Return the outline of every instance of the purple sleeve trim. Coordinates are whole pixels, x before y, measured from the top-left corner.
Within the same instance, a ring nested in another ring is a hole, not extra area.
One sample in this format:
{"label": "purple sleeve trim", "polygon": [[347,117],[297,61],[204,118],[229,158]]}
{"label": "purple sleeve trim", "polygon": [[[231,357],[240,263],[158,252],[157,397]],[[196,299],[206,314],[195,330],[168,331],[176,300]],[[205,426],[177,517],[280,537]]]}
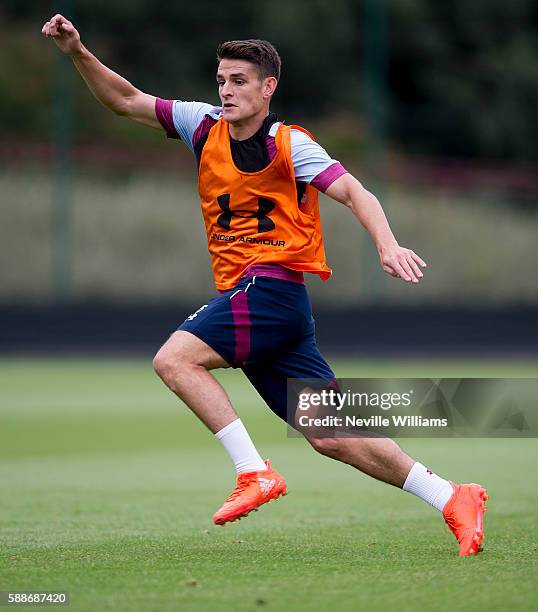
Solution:
{"label": "purple sleeve trim", "polygon": [[269,136],[267,136],[266,141],[266,147],[270,163],[273,160],[276,154],[276,146],[275,137]]}
{"label": "purple sleeve trim", "polygon": [[167,137],[177,139],[181,139],[175,128],[173,120],[173,100],[167,100],[159,98],[156,98],[155,109],[156,116],[166,133]]}
{"label": "purple sleeve trim", "polygon": [[336,162],[330,166],[320,173],[311,181],[311,185],[320,191],[325,192],[330,185],[337,179],[348,171],[338,162]]}
{"label": "purple sleeve trim", "polygon": [[205,115],[193,134],[192,141],[193,149],[203,139],[207,137],[211,128],[217,123],[217,120],[209,115]]}

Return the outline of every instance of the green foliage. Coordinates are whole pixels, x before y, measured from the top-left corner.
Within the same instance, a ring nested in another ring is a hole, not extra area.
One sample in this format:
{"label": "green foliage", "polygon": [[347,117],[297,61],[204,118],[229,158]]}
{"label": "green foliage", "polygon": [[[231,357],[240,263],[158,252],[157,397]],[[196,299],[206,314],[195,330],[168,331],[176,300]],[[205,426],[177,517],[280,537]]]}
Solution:
{"label": "green foliage", "polygon": [[414,152],[512,160],[518,162],[538,159],[538,150],[535,145],[538,123],[535,109],[538,102],[538,80],[536,70],[538,47],[535,33],[538,20],[537,4],[529,0],[508,3],[504,0],[483,0],[472,2],[443,3],[426,0],[400,0],[392,3],[390,89],[393,95],[391,132],[404,147]]}
{"label": "green foliage", "polygon": [[0,55],[0,113],[3,137],[12,136],[36,139],[42,139],[48,135],[51,116],[51,81],[53,58],[51,54],[42,50],[36,42],[36,35],[27,29],[18,27],[14,29],[1,28],[2,48]]}
{"label": "green foliage", "polygon": [[[270,3],[253,3],[246,0],[175,2],[155,4],[145,0],[77,0],[75,21],[87,46],[106,63],[146,91],[162,97],[218,101],[213,79],[216,43],[226,39],[256,37],[272,40],[282,54],[284,70],[274,106],[285,120],[300,121],[358,111],[362,108],[361,76],[364,70],[364,36],[371,24],[365,22],[364,1],[347,0],[275,0]],[[534,0],[482,0],[445,3],[426,0],[386,0],[389,22],[389,71],[386,94],[390,99],[389,140],[400,149],[414,153],[523,161],[538,160],[536,145],[538,92],[536,32],[538,13]],[[41,24],[50,16],[41,3],[22,3],[17,0],[4,0],[0,13],[3,50],[0,60],[0,114],[6,137],[46,138],[49,121],[50,92],[57,50],[40,36]],[[77,83],[77,140],[144,141],[143,130],[131,125],[120,128],[100,111],[82,83]],[[362,137],[368,141],[368,124]]]}

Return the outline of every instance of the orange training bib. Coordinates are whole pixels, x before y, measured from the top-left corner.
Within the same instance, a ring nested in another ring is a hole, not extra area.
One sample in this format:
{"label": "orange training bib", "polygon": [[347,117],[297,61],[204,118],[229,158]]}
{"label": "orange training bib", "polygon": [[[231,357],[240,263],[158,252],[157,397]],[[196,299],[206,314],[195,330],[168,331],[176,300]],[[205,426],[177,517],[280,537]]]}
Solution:
{"label": "orange training bib", "polygon": [[201,157],[198,186],[216,286],[220,291],[233,288],[249,265],[264,263],[276,263],[293,270],[318,274],[324,281],[331,277],[332,270],[326,265],[318,203],[318,191],[308,184],[302,203],[298,204],[294,171],[291,158],[290,126],[280,124],[276,136],[276,155],[267,167],[257,172],[242,172],[234,165],[231,151],[228,124],[221,118],[211,129]]}

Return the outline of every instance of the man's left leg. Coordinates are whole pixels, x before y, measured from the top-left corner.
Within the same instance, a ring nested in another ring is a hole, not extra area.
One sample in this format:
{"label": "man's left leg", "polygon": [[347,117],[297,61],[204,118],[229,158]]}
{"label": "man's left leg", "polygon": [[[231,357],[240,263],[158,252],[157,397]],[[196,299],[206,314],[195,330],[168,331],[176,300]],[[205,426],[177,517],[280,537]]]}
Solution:
{"label": "man's left leg", "polygon": [[[481,550],[483,537],[482,520],[487,493],[480,485],[472,484],[456,485],[442,478],[406,454],[392,439],[365,436],[358,438],[306,438],[314,449],[324,455],[352,466],[370,476],[414,494],[443,513],[445,521],[457,539],[460,546],[460,556],[476,554]],[[335,376],[317,348],[314,336],[305,339],[269,367],[255,367],[244,370],[247,376],[273,411],[284,420],[288,420],[287,381],[291,378],[332,380]]]}
{"label": "man's left leg", "polygon": [[410,457],[391,439],[365,436],[358,438],[306,438],[314,449],[326,456],[350,465],[372,477],[412,493],[442,512],[445,521],[458,541],[460,548],[460,556],[474,555],[482,550],[483,534],[483,515],[488,497],[485,488],[473,483],[457,485],[440,477],[432,471]]}

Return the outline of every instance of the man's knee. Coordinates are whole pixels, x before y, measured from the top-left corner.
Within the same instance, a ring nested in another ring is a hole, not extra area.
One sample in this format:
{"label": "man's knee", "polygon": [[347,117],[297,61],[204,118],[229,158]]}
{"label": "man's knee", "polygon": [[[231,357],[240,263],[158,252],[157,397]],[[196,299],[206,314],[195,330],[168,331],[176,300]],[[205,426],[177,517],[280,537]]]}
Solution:
{"label": "man's knee", "polygon": [[188,373],[193,368],[202,367],[208,370],[229,367],[228,363],[206,343],[190,333],[182,331],[176,331],[162,347],[155,356],[153,362],[154,369],[167,385],[169,381],[175,380],[184,373]]}
{"label": "man's knee", "polygon": [[185,369],[192,365],[192,356],[182,342],[180,338],[174,338],[172,343],[170,340],[162,346],[153,359],[153,367],[155,371],[165,383],[175,378]]}
{"label": "man's knee", "polygon": [[341,452],[343,448],[343,441],[339,438],[334,438],[329,437],[325,438],[308,438],[307,440],[315,450],[321,454],[332,457],[337,457]]}
{"label": "man's knee", "polygon": [[158,351],[153,360],[153,366],[154,370],[157,374],[165,383],[175,377],[179,368],[181,368],[183,364],[181,358],[177,355],[173,355],[163,347]]}

